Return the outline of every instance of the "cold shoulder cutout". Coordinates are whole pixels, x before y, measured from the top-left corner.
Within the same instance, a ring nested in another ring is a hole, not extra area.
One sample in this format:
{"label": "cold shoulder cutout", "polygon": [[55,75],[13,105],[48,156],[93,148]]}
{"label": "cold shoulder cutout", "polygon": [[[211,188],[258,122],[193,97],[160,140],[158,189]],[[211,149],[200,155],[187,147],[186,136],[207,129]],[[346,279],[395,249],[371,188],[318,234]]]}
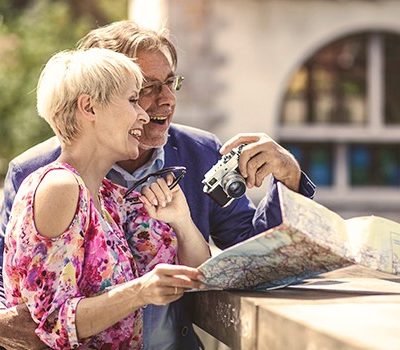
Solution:
{"label": "cold shoulder cutout", "polygon": [[45,237],[54,238],[62,234],[68,230],[74,218],[78,214],[79,208],[79,198],[81,190],[79,182],[75,174],[68,170],[62,168],[60,169],[52,169],[44,174],[35,192],[33,200],[33,220],[39,234]]}

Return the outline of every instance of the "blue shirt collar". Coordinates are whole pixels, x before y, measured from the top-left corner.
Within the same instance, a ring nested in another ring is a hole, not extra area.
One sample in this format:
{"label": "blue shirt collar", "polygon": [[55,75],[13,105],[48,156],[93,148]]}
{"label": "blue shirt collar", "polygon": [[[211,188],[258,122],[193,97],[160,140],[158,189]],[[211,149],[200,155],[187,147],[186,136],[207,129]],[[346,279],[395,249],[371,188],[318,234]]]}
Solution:
{"label": "blue shirt collar", "polygon": [[113,182],[126,187],[130,187],[136,182],[144,177],[149,174],[160,170],[164,167],[165,161],[165,154],[164,149],[161,147],[155,149],[149,161],[132,173],[128,172],[117,164],[114,165],[107,175],[107,178]]}

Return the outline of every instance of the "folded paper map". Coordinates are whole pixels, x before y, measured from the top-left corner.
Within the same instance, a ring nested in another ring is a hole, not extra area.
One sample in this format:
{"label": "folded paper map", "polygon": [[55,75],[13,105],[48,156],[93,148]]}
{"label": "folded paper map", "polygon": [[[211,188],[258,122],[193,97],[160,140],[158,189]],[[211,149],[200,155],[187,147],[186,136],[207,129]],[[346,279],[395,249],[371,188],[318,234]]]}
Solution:
{"label": "folded paper map", "polygon": [[374,216],[360,217],[345,220],[337,214],[316,202],[290,190],[279,182],[278,187],[282,216],[282,224],[225,250],[203,263],[198,269],[205,275],[205,283],[212,289],[245,289],[266,290],[299,282],[306,278],[347,266],[356,263],[372,269],[393,274],[400,274],[400,224],[384,218]]}

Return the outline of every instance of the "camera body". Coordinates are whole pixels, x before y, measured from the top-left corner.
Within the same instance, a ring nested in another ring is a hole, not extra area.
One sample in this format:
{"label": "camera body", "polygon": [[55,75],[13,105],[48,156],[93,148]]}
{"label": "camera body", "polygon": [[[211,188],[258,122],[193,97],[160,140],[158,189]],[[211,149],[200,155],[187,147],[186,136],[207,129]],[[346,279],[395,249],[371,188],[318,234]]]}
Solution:
{"label": "camera body", "polygon": [[207,194],[221,206],[224,207],[228,206],[234,199],[239,198],[244,195],[246,188],[246,184],[245,180],[241,175],[238,167],[239,157],[244,144],[243,144],[236,148],[235,148],[229,153],[223,156],[204,176],[202,183],[204,184],[203,188],[203,192]]}

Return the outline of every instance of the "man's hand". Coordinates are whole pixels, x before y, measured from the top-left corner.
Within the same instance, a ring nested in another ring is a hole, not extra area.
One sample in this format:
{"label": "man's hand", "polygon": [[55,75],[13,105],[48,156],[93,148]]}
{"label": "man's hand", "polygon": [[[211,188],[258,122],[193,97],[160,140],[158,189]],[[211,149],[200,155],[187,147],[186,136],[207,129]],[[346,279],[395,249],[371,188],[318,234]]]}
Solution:
{"label": "man's hand", "polygon": [[265,177],[271,174],[289,188],[297,192],[299,188],[301,173],[300,167],[293,155],[277,143],[267,135],[263,133],[245,133],[237,135],[226,142],[221,148],[220,153],[224,155],[228,153],[234,148],[244,143],[246,146],[242,148],[241,154],[239,160],[239,169],[241,174],[246,180],[247,185],[250,189],[254,186],[260,187]]}
{"label": "man's hand", "polygon": [[3,310],[0,310],[0,345],[8,350],[27,349],[33,350],[40,349],[47,349],[46,345],[42,343],[34,332],[37,326],[32,319],[28,309],[25,305],[18,305],[18,306]]}

